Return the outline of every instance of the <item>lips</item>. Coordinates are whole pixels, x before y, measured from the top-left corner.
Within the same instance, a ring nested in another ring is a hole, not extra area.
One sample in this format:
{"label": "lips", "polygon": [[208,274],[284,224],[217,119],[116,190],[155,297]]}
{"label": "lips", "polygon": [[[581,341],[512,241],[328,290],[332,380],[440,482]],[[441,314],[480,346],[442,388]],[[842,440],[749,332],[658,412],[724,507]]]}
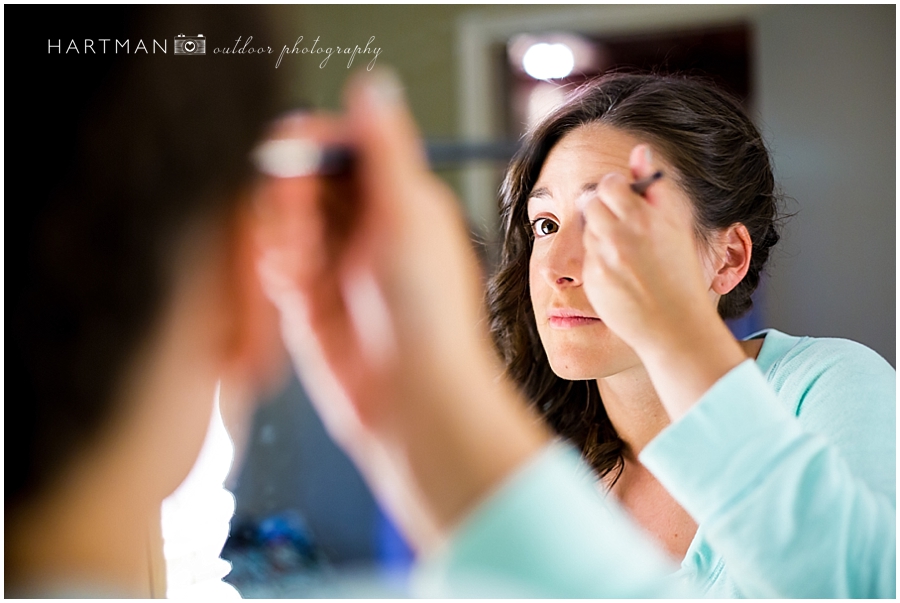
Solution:
{"label": "lips", "polygon": [[579,311],[567,309],[554,309],[549,312],[548,317],[549,323],[551,327],[563,329],[599,324],[602,321],[598,318]]}

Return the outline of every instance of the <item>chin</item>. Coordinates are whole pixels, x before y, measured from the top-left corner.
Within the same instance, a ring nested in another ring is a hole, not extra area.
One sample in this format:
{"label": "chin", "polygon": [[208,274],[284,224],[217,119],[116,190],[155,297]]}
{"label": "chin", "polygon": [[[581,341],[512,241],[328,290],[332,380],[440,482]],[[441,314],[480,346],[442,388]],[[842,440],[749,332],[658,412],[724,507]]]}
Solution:
{"label": "chin", "polygon": [[547,356],[552,370],[560,378],[573,381],[584,380],[596,379],[598,371],[596,366],[591,366],[580,359],[567,354],[563,355],[554,354]]}
{"label": "chin", "polygon": [[573,381],[599,379],[607,378],[640,365],[640,361],[632,349],[620,341],[614,342],[605,342],[607,345],[583,345],[545,346],[545,350],[551,369],[560,378]]}

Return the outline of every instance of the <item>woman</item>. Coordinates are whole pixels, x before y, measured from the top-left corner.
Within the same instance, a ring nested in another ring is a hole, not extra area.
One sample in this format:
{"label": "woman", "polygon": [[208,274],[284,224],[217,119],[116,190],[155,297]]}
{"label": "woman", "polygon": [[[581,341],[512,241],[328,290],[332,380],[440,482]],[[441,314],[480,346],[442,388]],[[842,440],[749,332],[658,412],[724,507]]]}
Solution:
{"label": "woman", "polygon": [[[600,487],[618,499],[705,591],[712,596],[873,596],[854,589],[895,557],[879,554],[893,549],[876,528],[817,542],[815,522],[850,522],[849,517],[894,531],[894,370],[874,352],[850,341],[795,338],[770,329],[737,343],[722,322],[746,312],[772,246],[778,241],[778,208],[768,153],[759,134],[736,101],[703,82],[675,77],[617,74],[586,84],[530,132],[508,171],[503,187],[502,214],[505,235],[501,264],[489,290],[493,334],[511,375],[552,428],[579,447],[598,475]],[[831,444],[824,474],[848,479],[847,496],[836,509],[817,509],[808,470],[765,476],[765,457],[756,463],[711,465],[706,455],[726,456],[727,447],[714,447],[716,436],[749,437],[747,430],[766,422],[773,393],[806,432],[826,437]],[[712,423],[705,448],[690,449],[701,428],[680,420],[695,405],[714,412],[714,401],[737,418],[746,406],[744,431]],[[779,575],[777,561],[802,546],[823,547],[808,576]],[[643,197],[629,187],[630,181],[659,173]],[[734,471],[771,481],[757,489],[731,478]],[[769,384],[760,384],[746,359],[755,359]],[[720,498],[725,491],[737,494],[727,505]]]}

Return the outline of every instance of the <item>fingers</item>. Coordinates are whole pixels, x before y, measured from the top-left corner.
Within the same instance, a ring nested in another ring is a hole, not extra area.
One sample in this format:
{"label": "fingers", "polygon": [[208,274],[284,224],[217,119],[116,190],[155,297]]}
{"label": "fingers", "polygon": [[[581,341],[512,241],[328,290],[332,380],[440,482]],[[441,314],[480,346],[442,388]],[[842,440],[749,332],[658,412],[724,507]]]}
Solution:
{"label": "fingers", "polygon": [[584,211],[588,228],[603,227],[599,221],[606,215],[596,210],[586,211],[589,205],[594,205],[593,199],[606,206],[614,217],[628,226],[638,229],[645,227],[653,208],[661,208],[665,213],[675,205],[668,201],[682,193],[674,181],[671,167],[662,164],[655,156],[650,146],[646,144],[638,144],[632,150],[629,157],[632,181],[618,173],[607,174],[598,185],[597,189],[588,193],[578,201]]}
{"label": "fingers", "polygon": [[350,269],[346,270],[341,282],[342,296],[347,308],[350,320],[357,336],[361,353],[373,367],[382,368],[389,365],[397,355],[397,341],[391,313],[377,280],[371,271],[366,269],[362,263],[355,263]]}
{"label": "fingers", "polygon": [[[615,217],[624,222],[630,222],[641,219],[641,215],[646,208],[647,201],[641,191],[657,172],[661,171],[660,167],[654,162],[652,152],[648,144],[639,144],[632,149],[629,159],[633,180],[629,181],[624,175],[615,172],[606,175],[600,182],[595,190],[585,194],[585,198],[578,200],[584,209],[591,204],[591,198],[595,198],[609,209]],[[601,218],[604,214],[595,209],[590,212],[595,218]],[[594,221],[588,218],[588,226],[592,225]]]}
{"label": "fingers", "polygon": [[[280,310],[283,337],[299,371],[305,375],[307,386],[313,389],[328,389],[333,397],[334,384],[329,383],[329,375],[342,372],[342,363],[360,364],[352,344],[353,334],[338,273],[341,240],[347,236],[349,218],[345,214],[353,210],[352,192],[343,181],[310,175],[289,177],[267,177],[260,180],[254,193],[256,243],[258,248],[257,272],[266,294]],[[321,148],[346,142],[342,124],[334,118],[320,115],[294,114],[275,122],[266,140],[303,140]]]}
{"label": "fingers", "polygon": [[[281,275],[280,279],[270,279],[270,284],[286,285],[290,282],[307,287],[325,270],[328,259],[323,250],[327,249],[327,216],[322,210],[323,199],[328,191],[324,179],[313,176],[276,178],[267,177],[260,180],[254,191],[253,198],[256,226],[256,241],[263,258],[270,268],[267,272],[270,276]],[[322,147],[340,142],[344,139],[339,122],[332,117],[318,115],[314,116],[296,113],[275,122],[266,140],[307,140]]]}
{"label": "fingers", "polygon": [[585,235],[598,236],[602,237],[623,218],[616,214],[613,210],[600,194],[599,191],[592,191],[579,198],[578,202],[581,206],[583,215],[585,220]]}
{"label": "fingers", "polygon": [[585,221],[583,242],[588,253],[586,263],[593,265],[600,261],[593,269],[598,269],[600,265],[621,266],[634,256],[636,248],[645,242],[653,228],[653,222],[658,212],[657,207],[650,203],[646,197],[635,190],[635,183],[652,181],[645,193],[658,195],[659,182],[652,177],[663,169],[654,160],[650,147],[644,143],[634,147],[629,157],[632,179],[620,173],[608,173],[598,184],[597,188],[579,199]]}
{"label": "fingers", "polygon": [[373,202],[387,201],[396,196],[396,190],[407,190],[410,178],[415,178],[427,172],[427,164],[415,125],[403,99],[402,89],[398,80],[390,71],[366,72],[354,77],[347,89],[346,100],[349,124],[360,155],[360,174],[365,190],[376,197]]}
{"label": "fingers", "polygon": [[649,145],[645,144],[639,144],[632,149],[629,159],[629,165],[635,180],[641,180],[649,177],[662,168],[654,162],[653,152]]}
{"label": "fingers", "polygon": [[647,201],[631,189],[630,182],[624,175],[617,173],[609,173],[602,179],[595,190],[585,194],[578,201],[585,219],[585,233],[602,238],[608,238],[614,235],[616,230],[634,231],[644,227],[648,218]]}
{"label": "fingers", "polygon": [[610,210],[616,216],[621,220],[627,222],[638,219],[642,210],[645,208],[646,202],[643,198],[632,190],[630,181],[620,173],[612,173],[606,175],[599,183],[596,191],[598,197]]}

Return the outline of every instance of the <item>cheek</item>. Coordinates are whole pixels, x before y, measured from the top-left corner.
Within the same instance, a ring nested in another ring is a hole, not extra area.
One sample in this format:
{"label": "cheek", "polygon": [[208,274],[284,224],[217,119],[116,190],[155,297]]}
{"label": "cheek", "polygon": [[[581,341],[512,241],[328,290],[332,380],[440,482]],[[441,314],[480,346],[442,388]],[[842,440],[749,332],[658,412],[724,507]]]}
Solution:
{"label": "cheek", "polygon": [[533,289],[548,291],[550,288],[547,283],[546,278],[546,268],[549,261],[550,247],[548,243],[543,241],[538,241],[532,249],[529,261],[529,282]]}
{"label": "cheek", "polygon": [[539,257],[532,252],[529,264],[529,275],[528,273],[530,301],[539,337],[545,348],[547,347],[546,332],[548,327],[545,316],[547,305],[552,292],[548,286],[544,278],[541,277],[539,261]]}
{"label": "cheek", "polygon": [[537,264],[535,255],[533,250],[529,258],[528,274],[529,278],[529,281],[532,285],[534,282],[534,276],[537,270]]}
{"label": "cheek", "polygon": [[530,296],[533,305],[537,305],[538,301],[542,298],[543,291],[542,282],[543,279],[539,278],[539,268],[538,259],[534,252],[532,252],[529,262],[528,275]]}

